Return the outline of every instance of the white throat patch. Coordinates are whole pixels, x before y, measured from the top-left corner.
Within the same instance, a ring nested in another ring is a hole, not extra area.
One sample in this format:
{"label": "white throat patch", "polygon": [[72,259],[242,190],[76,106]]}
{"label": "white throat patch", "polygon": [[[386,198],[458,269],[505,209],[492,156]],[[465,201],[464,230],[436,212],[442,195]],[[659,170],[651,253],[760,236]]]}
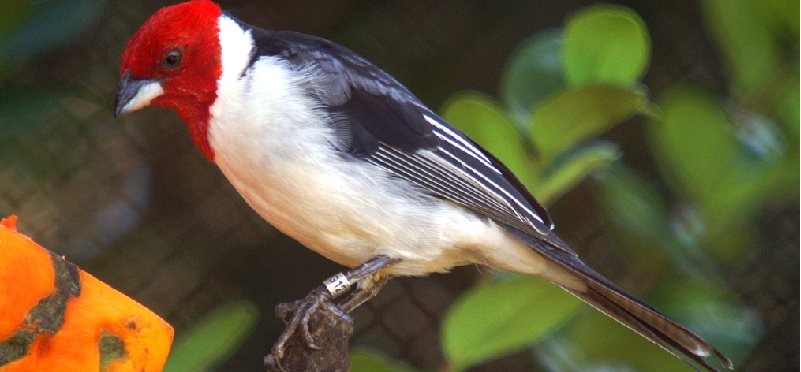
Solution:
{"label": "white throat patch", "polygon": [[[219,31],[219,41],[221,49],[221,75],[217,83],[218,87],[218,95],[228,88],[226,86],[236,82],[248,65],[251,53],[254,47],[253,39],[249,30],[245,30],[235,21],[226,15],[222,15],[219,19],[218,23]],[[215,116],[215,112],[211,111],[212,116]]]}

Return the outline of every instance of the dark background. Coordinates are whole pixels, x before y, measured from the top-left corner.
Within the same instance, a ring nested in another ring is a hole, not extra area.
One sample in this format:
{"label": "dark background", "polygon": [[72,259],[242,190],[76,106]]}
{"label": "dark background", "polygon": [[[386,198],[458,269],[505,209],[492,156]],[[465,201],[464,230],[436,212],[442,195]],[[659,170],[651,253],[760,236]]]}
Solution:
{"label": "dark background", "polygon": [[[173,324],[179,335],[204,313],[231,299],[248,299],[260,307],[261,321],[243,346],[219,370],[260,370],[262,359],[283,326],[271,315],[275,304],[297,299],[341,268],[275,231],[251,211],[213,165],[204,160],[174,113],[152,107],[118,120],[111,116],[120,58],[129,37],[165,1],[109,1],[89,3],[94,15],[74,37],[24,61],[4,74],[1,87],[23,94],[31,88],[59,93],[56,105],[32,106],[24,124],[0,121],[0,215],[18,214],[19,230],[154,310]],[[567,14],[594,1],[472,0],[414,1],[247,1],[221,1],[232,14],[250,23],[276,29],[295,30],[330,38],[356,51],[394,75],[435,110],[454,92],[471,88],[497,97],[500,71],[518,43],[536,31],[561,25]],[[798,370],[798,224],[798,204],[774,206],[760,215],[761,229],[752,262],[724,273],[737,294],[763,318],[766,334],[740,369],[751,371]],[[417,368],[434,371],[445,363],[439,350],[438,329],[443,311],[480,274],[476,267],[466,267],[447,275],[393,280],[376,299],[355,313],[357,329],[353,344],[372,346]],[[720,93],[728,86],[718,53],[705,27],[697,1],[612,1],[632,8],[644,18],[653,41],[652,63],[644,82],[654,93],[676,81],[691,80]],[[586,184],[561,198],[550,208],[561,236],[579,251],[588,263],[613,278],[625,270],[595,209]],[[653,175],[637,123],[611,133],[624,147],[626,160]],[[476,369],[484,370],[538,370],[531,354],[522,352]],[[0,101],[13,102],[17,98],[6,93]]]}

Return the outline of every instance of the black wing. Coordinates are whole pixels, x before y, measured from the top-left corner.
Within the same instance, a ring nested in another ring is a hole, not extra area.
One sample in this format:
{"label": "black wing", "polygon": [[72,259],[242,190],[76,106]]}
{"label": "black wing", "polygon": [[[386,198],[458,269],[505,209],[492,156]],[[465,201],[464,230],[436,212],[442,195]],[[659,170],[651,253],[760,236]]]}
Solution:
{"label": "black wing", "polygon": [[[340,140],[336,145],[343,152],[388,170],[399,177],[414,183],[431,195],[456,203],[478,214],[536,237],[547,240],[553,226],[547,212],[501,162],[428,109],[410,92],[387,73],[345,48],[323,39],[292,32],[267,31],[253,37],[258,41],[254,59],[261,55],[282,55],[296,68],[312,75],[314,83],[307,87],[309,94],[319,99],[331,117]],[[559,240],[553,245],[571,254],[576,254]],[[254,29],[254,33],[263,31]]]}

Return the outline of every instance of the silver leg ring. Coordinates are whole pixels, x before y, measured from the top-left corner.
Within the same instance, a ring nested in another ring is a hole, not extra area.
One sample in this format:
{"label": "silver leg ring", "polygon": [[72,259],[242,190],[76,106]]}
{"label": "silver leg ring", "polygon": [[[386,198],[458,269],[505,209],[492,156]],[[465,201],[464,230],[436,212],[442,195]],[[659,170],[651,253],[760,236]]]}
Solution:
{"label": "silver leg ring", "polygon": [[349,289],[353,283],[347,279],[347,277],[343,273],[339,273],[327,279],[323,282],[333,299],[337,297]]}

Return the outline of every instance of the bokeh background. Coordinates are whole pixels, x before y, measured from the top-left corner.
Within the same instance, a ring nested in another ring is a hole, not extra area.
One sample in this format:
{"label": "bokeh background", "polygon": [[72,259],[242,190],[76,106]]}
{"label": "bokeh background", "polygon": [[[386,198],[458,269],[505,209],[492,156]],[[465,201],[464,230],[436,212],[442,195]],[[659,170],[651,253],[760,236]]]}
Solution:
{"label": "bokeh background", "polygon": [[[111,116],[121,53],[136,28],[157,9],[172,2],[100,0],[31,0],[0,2],[0,215],[19,215],[19,230],[157,312],[175,326],[179,339],[188,337],[207,315],[225,304],[245,322],[231,324],[242,341],[227,342],[218,334],[208,334],[201,353],[211,356],[218,371],[261,370],[261,361],[284,326],[272,315],[275,304],[297,299],[342,268],[314,254],[270,227],[252,212],[215,167],[201,156],[174,113],[152,107],[117,120]],[[789,82],[795,119],[786,130],[766,133],[794,163],[788,185],[772,189],[742,215],[737,234],[727,234],[722,243],[738,247],[735,253],[707,254],[703,265],[658,273],[669,282],[659,287],[649,282],[654,263],[648,263],[648,246],[631,260],[624,229],[616,228],[600,197],[597,177],[580,183],[548,205],[560,234],[591,265],[637,295],[658,299],[691,277],[713,278],[732,307],[717,307],[725,325],[738,340],[719,337],[742,371],[787,371],[799,369],[798,48],[798,3],[776,1],[777,9],[791,9],[787,28],[777,20],[773,31],[785,70],[767,85],[776,96]],[[454,93],[468,89],[498,98],[504,68],[520,43],[541,30],[561,27],[572,12],[598,2],[578,0],[554,1],[519,0],[347,1],[232,0],[219,2],[238,18],[264,27],[294,30],[330,38],[362,54],[398,78],[432,108],[439,109]],[[767,105],[755,105],[753,97],[738,93],[735,58],[716,29],[712,2],[628,0],[607,2],[631,8],[643,18],[651,39],[650,66],[641,81],[653,99],[676,84],[688,81],[748,116],[756,112],[766,122],[785,120]],[[378,297],[356,312],[354,346],[379,352],[394,364],[421,370],[443,370],[449,362],[440,345],[444,315],[464,291],[492,275],[477,267],[464,267],[446,275],[393,280]],[[592,310],[585,306],[531,347],[505,354],[496,360],[471,367],[475,370],[664,370],[665,365],[629,361],[624,354],[639,354],[639,349],[602,332],[589,335],[618,349],[596,354],[571,345],[572,334]],[[672,215],[686,223],[685,207],[647,144],[649,120],[638,115],[604,134],[620,146],[621,161],[637,171],[649,186],[663,195]],[[744,24],[764,15],[756,11],[736,15]],[[748,9],[747,1],[738,1],[739,9]]]}

